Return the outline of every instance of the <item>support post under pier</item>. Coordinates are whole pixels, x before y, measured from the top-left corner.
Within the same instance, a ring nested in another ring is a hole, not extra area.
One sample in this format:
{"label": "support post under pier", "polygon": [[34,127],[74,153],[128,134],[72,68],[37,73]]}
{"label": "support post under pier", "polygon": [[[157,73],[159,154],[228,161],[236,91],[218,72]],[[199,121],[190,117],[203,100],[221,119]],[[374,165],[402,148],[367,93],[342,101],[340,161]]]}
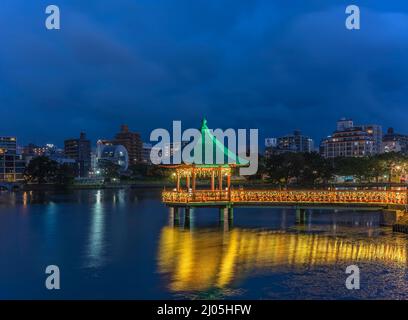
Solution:
{"label": "support post under pier", "polygon": [[179,213],[180,209],[178,207],[174,207],[174,219],[175,221],[179,221],[180,219],[180,211]]}
{"label": "support post under pier", "polygon": [[228,209],[228,218],[229,220],[233,220],[234,212],[234,210],[232,206],[229,206]]}
{"label": "support post under pier", "polygon": [[179,208],[177,207],[169,207],[169,225],[172,227],[179,224],[180,216],[179,212]]}
{"label": "support post under pier", "polygon": [[185,211],[184,218],[184,228],[186,229],[190,229],[193,227],[194,213],[194,208],[189,207],[185,207],[184,210]]}
{"label": "support post under pier", "polygon": [[226,206],[228,207],[223,207],[219,208],[219,221],[229,221],[233,220],[233,215],[234,215],[233,211],[233,207],[231,206]]}
{"label": "support post under pier", "polygon": [[219,221],[227,221],[228,219],[228,212],[227,208],[223,207],[219,208]]}
{"label": "support post under pier", "polygon": [[185,207],[184,210],[185,211],[184,214],[184,228],[186,229],[190,229],[190,209],[189,207]]}
{"label": "support post under pier", "polygon": [[393,231],[396,232],[404,233],[408,233],[408,213],[404,210],[395,210],[395,215],[396,221],[393,225]]}
{"label": "support post under pier", "polygon": [[296,224],[304,224],[306,221],[306,209],[298,208],[296,208]]}

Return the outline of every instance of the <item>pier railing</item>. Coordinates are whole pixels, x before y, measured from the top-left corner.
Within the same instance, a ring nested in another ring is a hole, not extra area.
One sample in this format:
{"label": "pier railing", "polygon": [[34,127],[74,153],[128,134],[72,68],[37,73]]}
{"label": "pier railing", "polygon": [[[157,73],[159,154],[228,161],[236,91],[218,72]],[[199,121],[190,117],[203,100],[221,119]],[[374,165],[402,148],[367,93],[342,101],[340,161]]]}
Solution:
{"label": "pier railing", "polygon": [[317,204],[345,204],[378,205],[407,205],[407,191],[388,191],[366,190],[361,191],[339,190],[334,191],[326,190],[241,190],[221,191],[208,191],[200,190],[195,192],[179,191],[164,191],[162,194],[162,199],[164,203],[172,203],[176,204],[191,203],[214,204],[227,202],[238,203],[247,203],[260,204],[264,203]]}

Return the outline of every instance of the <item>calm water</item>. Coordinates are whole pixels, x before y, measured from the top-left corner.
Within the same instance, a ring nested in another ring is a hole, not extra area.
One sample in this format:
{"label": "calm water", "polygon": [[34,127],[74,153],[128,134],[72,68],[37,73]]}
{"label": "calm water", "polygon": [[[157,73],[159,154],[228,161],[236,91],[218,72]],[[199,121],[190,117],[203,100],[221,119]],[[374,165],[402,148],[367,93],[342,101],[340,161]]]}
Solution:
{"label": "calm water", "polygon": [[[306,223],[296,224],[295,210],[265,208],[235,209],[233,225],[219,223],[217,209],[199,209],[194,211],[189,224],[182,220],[174,226],[169,222],[168,209],[160,203],[159,190],[85,190],[66,193],[39,192],[25,193],[0,193],[0,298],[21,298],[25,299],[60,298],[98,299],[102,298],[125,299],[203,298],[232,299],[408,299],[407,249],[408,236],[393,233],[388,228],[379,227],[379,212],[308,211]],[[44,286],[46,265],[59,265],[61,273],[61,290],[47,291]],[[345,288],[346,266],[357,263],[361,271],[361,290],[351,292]]]}

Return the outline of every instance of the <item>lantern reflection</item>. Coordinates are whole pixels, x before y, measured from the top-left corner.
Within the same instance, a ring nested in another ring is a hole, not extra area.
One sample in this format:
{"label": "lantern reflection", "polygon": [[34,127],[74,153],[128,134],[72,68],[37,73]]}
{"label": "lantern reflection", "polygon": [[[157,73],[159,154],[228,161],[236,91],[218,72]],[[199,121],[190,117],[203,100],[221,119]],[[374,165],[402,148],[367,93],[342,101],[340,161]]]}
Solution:
{"label": "lantern reflection", "polygon": [[187,291],[204,290],[214,287],[223,288],[252,275],[285,270],[289,268],[296,269],[350,262],[356,263],[361,262],[379,261],[402,265],[406,265],[407,255],[406,248],[398,237],[387,243],[379,243],[362,240],[355,242],[349,239],[338,238],[317,234],[306,234],[288,233],[258,230],[233,229],[230,233],[223,233],[215,231],[201,231],[192,233],[188,231],[168,227],[164,227],[161,232],[160,245],[158,253],[158,271],[169,276],[169,289],[175,292],[180,291]]}

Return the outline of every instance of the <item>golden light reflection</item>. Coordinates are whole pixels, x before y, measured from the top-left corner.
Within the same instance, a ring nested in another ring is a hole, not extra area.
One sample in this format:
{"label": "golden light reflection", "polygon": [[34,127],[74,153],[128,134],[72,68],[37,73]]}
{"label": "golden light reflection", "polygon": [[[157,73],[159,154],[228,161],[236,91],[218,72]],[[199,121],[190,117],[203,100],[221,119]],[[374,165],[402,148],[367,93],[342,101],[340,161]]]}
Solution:
{"label": "golden light reflection", "polygon": [[27,193],[25,190],[23,193],[23,207],[26,208],[28,204],[28,198]]}
{"label": "golden light reflection", "polygon": [[213,231],[199,232],[195,233],[170,227],[163,227],[161,234],[158,256],[158,271],[169,276],[169,289],[176,292],[203,290],[214,287],[223,288],[252,274],[263,273],[281,268],[304,268],[320,265],[329,265],[344,262],[360,262],[381,261],[405,266],[407,262],[407,250],[402,240],[397,238],[388,243],[377,243],[369,239],[361,240],[357,243],[347,239],[337,238],[316,234],[301,234],[256,230],[234,229],[228,233]]}

